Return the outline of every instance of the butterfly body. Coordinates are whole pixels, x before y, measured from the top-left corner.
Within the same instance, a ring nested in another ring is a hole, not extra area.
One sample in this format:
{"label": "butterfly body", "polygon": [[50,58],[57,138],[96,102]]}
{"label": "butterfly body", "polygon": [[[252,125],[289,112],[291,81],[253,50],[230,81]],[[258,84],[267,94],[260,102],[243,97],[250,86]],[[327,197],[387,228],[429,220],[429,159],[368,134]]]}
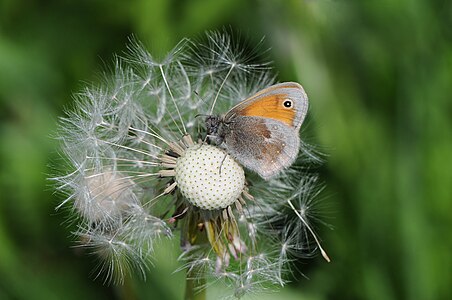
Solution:
{"label": "butterfly body", "polygon": [[239,103],[223,116],[208,116],[206,120],[207,134],[210,140],[220,147],[224,149],[240,163],[247,168],[255,172],[267,180],[275,176],[294,162],[298,154],[300,142],[299,135],[299,130],[306,114],[308,105],[307,97],[302,87],[297,83],[288,82],[274,85],[259,92],[253,96]]}

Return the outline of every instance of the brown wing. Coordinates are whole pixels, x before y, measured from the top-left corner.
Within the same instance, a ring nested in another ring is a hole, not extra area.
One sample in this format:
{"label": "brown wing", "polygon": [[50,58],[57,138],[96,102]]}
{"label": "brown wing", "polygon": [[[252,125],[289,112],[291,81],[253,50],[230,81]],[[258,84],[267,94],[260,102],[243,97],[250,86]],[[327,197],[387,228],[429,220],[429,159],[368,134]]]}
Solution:
{"label": "brown wing", "polygon": [[256,117],[244,116],[237,116],[231,124],[228,132],[222,145],[237,161],[247,168],[257,173],[266,180],[276,175],[282,170],[292,164],[298,154],[299,142],[298,131],[293,128],[288,126],[281,122],[271,119],[265,119]]}

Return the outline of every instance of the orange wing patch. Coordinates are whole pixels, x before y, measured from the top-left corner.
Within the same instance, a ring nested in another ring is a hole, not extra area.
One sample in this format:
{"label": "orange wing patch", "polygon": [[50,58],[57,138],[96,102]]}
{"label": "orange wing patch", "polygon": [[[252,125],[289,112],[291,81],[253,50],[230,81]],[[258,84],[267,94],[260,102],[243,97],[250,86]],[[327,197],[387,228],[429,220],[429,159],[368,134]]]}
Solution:
{"label": "orange wing patch", "polygon": [[268,118],[277,120],[282,122],[289,126],[293,127],[294,119],[296,116],[296,112],[294,106],[290,108],[284,108],[283,102],[289,97],[285,94],[278,94],[276,95],[270,95],[262,97],[258,100],[250,104],[235,112],[236,114],[244,116],[252,116]]}

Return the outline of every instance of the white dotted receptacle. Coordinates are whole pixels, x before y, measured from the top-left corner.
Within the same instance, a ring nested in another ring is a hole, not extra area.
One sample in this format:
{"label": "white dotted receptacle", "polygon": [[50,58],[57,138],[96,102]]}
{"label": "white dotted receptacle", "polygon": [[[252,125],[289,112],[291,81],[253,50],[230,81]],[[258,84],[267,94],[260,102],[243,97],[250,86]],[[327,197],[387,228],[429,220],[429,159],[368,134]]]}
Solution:
{"label": "white dotted receptacle", "polygon": [[245,177],[243,168],[229,155],[223,150],[211,145],[204,144],[202,145],[195,145],[186,150],[182,156],[178,158],[175,169],[176,173],[175,179],[178,187],[184,197],[194,206],[207,210],[215,210],[225,208],[233,203],[238,199],[244,188],[245,182]]}

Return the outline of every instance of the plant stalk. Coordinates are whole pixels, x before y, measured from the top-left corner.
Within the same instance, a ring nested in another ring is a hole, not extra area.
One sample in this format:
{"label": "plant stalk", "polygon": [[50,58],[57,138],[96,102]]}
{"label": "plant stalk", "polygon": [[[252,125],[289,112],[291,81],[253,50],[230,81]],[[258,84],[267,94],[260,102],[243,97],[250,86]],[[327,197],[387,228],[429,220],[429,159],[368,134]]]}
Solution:
{"label": "plant stalk", "polygon": [[185,300],[206,300],[206,290],[205,286],[206,282],[203,272],[198,268],[195,267],[187,271],[186,277]]}

